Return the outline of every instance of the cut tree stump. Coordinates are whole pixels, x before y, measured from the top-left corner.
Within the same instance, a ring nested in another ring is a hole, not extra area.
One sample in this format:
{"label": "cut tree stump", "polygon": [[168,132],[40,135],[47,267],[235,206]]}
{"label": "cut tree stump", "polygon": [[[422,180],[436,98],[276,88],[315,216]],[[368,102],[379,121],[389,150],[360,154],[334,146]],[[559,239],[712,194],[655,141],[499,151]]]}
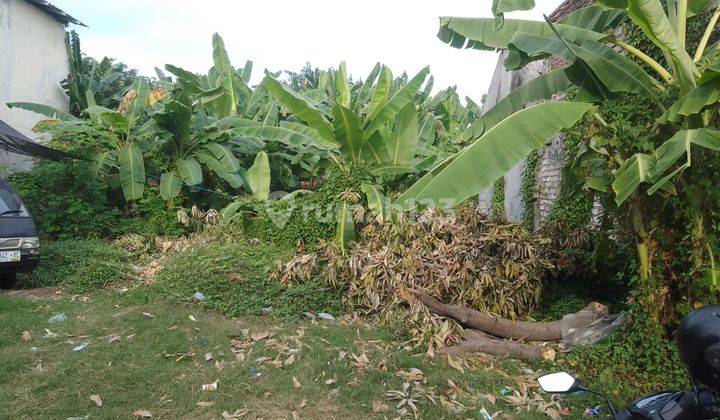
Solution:
{"label": "cut tree stump", "polygon": [[[468,327],[497,337],[531,341],[558,341],[562,339],[561,321],[543,322],[515,321],[475,310],[458,305],[443,303],[421,290],[412,290],[413,295],[419,300],[434,314],[454,319]],[[597,319],[609,316],[609,312],[606,306],[596,302],[592,302],[582,310],[575,313],[566,315],[565,317],[572,317],[573,325],[588,325]]]}
{"label": "cut tree stump", "polygon": [[463,341],[458,344],[438,350],[438,353],[458,357],[470,353],[480,352],[500,356],[507,356],[526,361],[537,360],[554,360],[555,352],[552,348],[547,348],[536,345],[522,343],[494,338],[478,330],[467,329],[463,331]]}

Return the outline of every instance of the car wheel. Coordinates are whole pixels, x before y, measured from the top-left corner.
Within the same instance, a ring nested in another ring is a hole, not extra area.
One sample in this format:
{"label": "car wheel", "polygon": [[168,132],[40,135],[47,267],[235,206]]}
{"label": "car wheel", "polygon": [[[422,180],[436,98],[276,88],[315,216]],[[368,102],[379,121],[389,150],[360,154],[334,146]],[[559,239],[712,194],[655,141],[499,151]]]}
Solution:
{"label": "car wheel", "polygon": [[17,274],[15,273],[7,273],[5,274],[0,274],[0,289],[9,289],[13,288],[16,282],[17,278]]}

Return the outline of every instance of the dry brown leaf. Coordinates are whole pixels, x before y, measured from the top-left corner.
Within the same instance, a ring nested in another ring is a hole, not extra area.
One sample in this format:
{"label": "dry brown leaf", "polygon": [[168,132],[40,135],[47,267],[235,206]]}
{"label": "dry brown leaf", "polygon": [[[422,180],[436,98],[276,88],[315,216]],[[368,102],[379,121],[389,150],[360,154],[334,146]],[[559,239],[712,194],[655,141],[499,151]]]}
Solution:
{"label": "dry brown leaf", "polygon": [[340,351],[338,354],[338,361],[340,361],[344,359],[347,355],[347,353],[343,351]]}
{"label": "dry brown leaf", "polygon": [[280,359],[280,355],[278,354],[275,359],[271,360],[273,361],[268,361],[265,363],[272,365],[277,368],[281,367],[283,364],[283,363]]}
{"label": "dry brown leaf", "polygon": [[40,371],[44,370],[43,362],[41,360],[36,362],[35,367],[36,370]]}
{"label": "dry brown leaf", "polygon": [[256,332],[258,333],[254,333],[251,335],[251,339],[254,341],[260,341],[266,339],[271,336],[271,333],[267,332]]}
{"label": "dry brown leaf", "polygon": [[298,415],[297,411],[292,411],[292,414],[293,420],[299,420],[300,418],[299,413]]}
{"label": "dry brown leaf", "polygon": [[447,355],[448,364],[452,367],[464,374],[464,369],[460,363],[452,358],[450,355]]}
{"label": "dry brown leaf", "polygon": [[331,385],[336,383],[337,381],[337,379],[329,379],[325,381],[325,385]]}
{"label": "dry brown leaf", "polygon": [[414,368],[412,368],[408,371],[400,370],[396,372],[396,375],[413,381],[419,381],[423,380],[423,373],[420,369]]}
{"label": "dry brown leaf", "polygon": [[243,276],[237,273],[229,273],[227,276],[228,280],[240,282],[243,281]]}
{"label": "dry brown leaf", "polygon": [[302,386],[299,380],[294,376],[292,377],[293,385],[296,388],[301,388]]}
{"label": "dry brown leaf", "polygon": [[133,416],[138,417],[147,418],[151,418],[153,417],[152,413],[147,410],[141,410],[143,409],[139,410],[135,410],[133,413]]}
{"label": "dry brown leaf", "polygon": [[201,401],[197,403],[196,402],[196,406],[200,408],[206,408],[211,406],[215,403],[213,402],[209,402]]}
{"label": "dry brown leaf", "polygon": [[223,419],[228,420],[236,420],[240,418],[244,417],[248,414],[249,410],[247,409],[237,409],[234,413],[230,413],[227,411],[223,411],[221,415],[222,415]]}
{"label": "dry brown leaf", "polygon": [[23,331],[21,335],[21,337],[24,342],[28,342],[32,340],[32,336],[30,332],[28,331]]}
{"label": "dry brown leaf", "polygon": [[490,394],[485,394],[484,397],[489,403],[495,405],[496,403],[496,398],[494,395]]}
{"label": "dry brown leaf", "polygon": [[293,354],[291,354],[285,361],[283,364],[285,365],[283,366],[288,366],[292,365],[295,361],[295,355]]}
{"label": "dry brown leaf", "polygon": [[367,355],[364,352],[360,355],[351,354],[351,359],[352,359],[351,363],[356,369],[360,369],[360,370],[364,369],[369,365],[370,361]]}
{"label": "dry brown leaf", "polygon": [[146,312],[142,312],[142,316],[143,315],[146,317],[151,318],[155,318],[153,317],[155,316],[150,313]]}
{"label": "dry brown leaf", "polygon": [[304,397],[300,404],[299,408],[302,409],[306,407],[307,405],[307,399],[305,398]]}
{"label": "dry brown leaf", "polygon": [[383,413],[388,411],[390,407],[381,400],[374,400],[373,403],[373,411],[379,413]]}
{"label": "dry brown leaf", "polygon": [[89,399],[95,403],[98,407],[102,407],[103,403],[103,402],[100,396],[96,394],[89,396]]}

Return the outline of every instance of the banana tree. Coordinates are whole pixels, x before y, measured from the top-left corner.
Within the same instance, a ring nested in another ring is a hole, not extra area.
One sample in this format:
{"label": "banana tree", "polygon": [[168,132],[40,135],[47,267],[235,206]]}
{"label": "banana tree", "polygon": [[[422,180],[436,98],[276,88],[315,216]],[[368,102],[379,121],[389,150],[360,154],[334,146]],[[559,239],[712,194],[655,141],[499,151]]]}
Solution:
{"label": "banana tree", "polygon": [[392,74],[387,67],[381,65],[359,89],[352,90],[344,63],[340,64],[338,71],[331,73],[334,80],[331,100],[327,105],[318,103],[301,93],[294,91],[273,77],[265,77],[265,86],[277,101],[306,124],[303,129],[305,134],[309,135],[318,142],[336,147],[339,152],[337,163],[345,167],[362,166],[370,168],[377,172],[388,172],[399,173],[411,171],[418,142],[418,111],[414,101],[429,72],[426,67],[403,86],[396,85],[394,90]]}
{"label": "banana tree", "polygon": [[[720,150],[716,129],[710,127],[712,115],[716,115],[719,96],[717,86],[718,65],[711,65],[701,72],[699,64],[714,63],[717,48],[706,48],[720,13],[720,9],[714,13],[694,55],[686,50],[686,21],[704,9],[708,1],[668,2],[666,11],[659,0],[603,1],[587,6],[554,23],[547,21],[505,20],[441,17],[439,38],[454,47],[487,50],[503,49],[508,51],[505,67],[515,70],[533,61],[553,56],[562,58],[567,66],[552,70],[512,91],[466,130],[466,137],[474,142],[464,150],[435,168],[399,198],[404,206],[409,201],[428,201],[455,204],[489,187],[507,171],[560,130],[571,125],[595,109],[586,103],[628,93],[642,96],[655,104],[662,115],[653,129],[659,134],[671,132],[667,140],[654,150],[629,156],[609,155],[607,147],[595,142],[589,150],[605,159],[607,169],[604,176],[588,178],[588,186],[612,192],[618,206],[640,193],[640,186],[646,185],[644,192],[671,191],[673,185],[690,165],[695,149]],[[665,66],[646,53],[622,40],[612,30],[629,18],[663,54]],[[637,200],[630,200],[643,280],[649,277],[647,241],[648,235]],[[528,102],[550,100],[554,94],[566,91],[573,86],[580,88],[574,102],[545,103],[524,109]],[[660,99],[670,88],[679,92],[680,97],[668,107]],[[513,1],[500,2],[510,9],[497,9],[503,12],[512,10]],[[558,107],[566,108],[558,119]],[[598,123],[602,125],[602,118],[595,114]]]}

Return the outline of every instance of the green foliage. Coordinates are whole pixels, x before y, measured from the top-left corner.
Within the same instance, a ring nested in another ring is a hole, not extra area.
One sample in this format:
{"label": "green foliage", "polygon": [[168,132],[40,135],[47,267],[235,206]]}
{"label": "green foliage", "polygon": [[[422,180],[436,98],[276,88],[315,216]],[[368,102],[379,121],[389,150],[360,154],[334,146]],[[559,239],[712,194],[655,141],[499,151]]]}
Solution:
{"label": "green foliage", "polygon": [[330,290],[319,281],[312,281],[303,285],[283,286],[276,280],[269,277],[276,262],[289,254],[289,249],[269,242],[262,242],[254,245],[243,243],[220,244],[198,247],[172,256],[158,273],[155,288],[166,298],[173,302],[191,301],[194,293],[198,291],[204,294],[203,307],[233,316],[248,314],[259,314],[264,307],[273,307],[273,313],[282,316],[293,316],[308,311],[321,311],[338,313],[341,307],[338,294]]}
{"label": "green foliage", "polygon": [[505,180],[503,176],[494,182],[491,201],[491,209],[490,213],[492,218],[498,220],[502,220],[505,216]]}
{"label": "green foliage", "polygon": [[129,256],[126,252],[100,240],[64,240],[52,242],[43,242],[41,246],[41,261],[36,270],[30,273],[19,275],[19,279],[24,287],[35,287],[60,286],[72,292],[86,292],[93,289],[129,279],[133,274],[130,266]]}
{"label": "green foliage", "polygon": [[308,243],[314,243],[321,239],[331,238],[335,235],[337,226],[339,206],[339,198],[342,193],[350,191],[360,194],[363,182],[372,183],[376,180],[371,174],[358,168],[348,172],[338,170],[330,173],[327,178],[322,181],[322,185],[312,193],[300,194],[291,200],[281,200],[265,203],[248,203],[246,209],[240,211],[241,217],[237,219],[242,225],[247,235],[269,240],[275,243],[294,245],[298,240]]}
{"label": "green foliage", "polygon": [[567,356],[567,360],[583,381],[592,384],[593,389],[600,389],[611,394],[620,402],[625,404],[642,395],[665,389],[689,389],[687,374],[679,357],[675,343],[667,338],[664,331],[656,320],[651,319],[645,311],[637,305],[631,305],[630,314],[632,321],[624,330],[595,345],[578,348]]}
{"label": "green foliage", "polygon": [[139,200],[129,205],[125,208],[125,216],[118,221],[118,228],[114,234],[132,233],[141,235],[146,237],[165,236],[175,237],[187,233],[186,229],[178,222],[177,217],[176,208],[168,207],[167,203],[160,195],[158,191],[153,189],[149,191]]}
{"label": "green foliage", "polygon": [[119,200],[106,186],[95,181],[93,164],[89,162],[77,161],[73,162],[41,162],[28,172],[18,172],[11,175],[7,180],[21,197],[30,211],[39,233],[43,238],[58,239],[93,238],[103,238],[128,233],[136,233],[146,236],[176,236],[184,233],[184,229],[176,220],[175,209],[168,209],[166,202],[159,197],[157,190],[150,191],[140,200],[120,210],[116,206]]}
{"label": "green foliage", "polygon": [[530,231],[534,230],[535,206],[535,190],[537,169],[539,161],[539,151],[533,151],[526,157],[522,177],[520,189],[519,193],[523,204],[523,226]]}
{"label": "green foliage", "polygon": [[116,108],[119,104],[122,96],[133,83],[137,77],[137,70],[129,69],[125,64],[106,57],[99,62],[92,58],[84,55],[81,50],[79,35],[74,31],[69,31],[67,38],[67,44],[70,70],[67,77],[61,84],[70,101],[70,110],[73,115],[78,116],[89,106],[98,105],[108,108]]}
{"label": "green foliage", "polygon": [[120,212],[109,205],[105,187],[94,182],[92,164],[84,162],[67,163],[63,162],[41,162],[28,172],[18,172],[11,175],[7,180],[21,197],[30,211],[41,236],[46,238],[63,239],[82,237],[94,237],[99,238],[111,235],[117,230],[120,216]]}

